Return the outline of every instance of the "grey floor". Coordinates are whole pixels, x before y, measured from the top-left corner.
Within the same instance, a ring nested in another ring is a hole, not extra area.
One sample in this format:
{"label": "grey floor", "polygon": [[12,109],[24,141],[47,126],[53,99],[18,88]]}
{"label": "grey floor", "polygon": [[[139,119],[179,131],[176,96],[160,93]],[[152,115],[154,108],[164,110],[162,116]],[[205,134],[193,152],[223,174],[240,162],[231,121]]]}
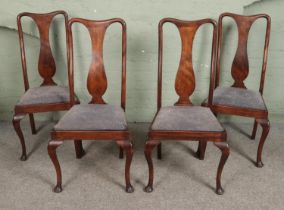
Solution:
{"label": "grey floor", "polygon": [[120,209],[212,209],[284,209],[284,142],[283,136],[284,124],[273,124],[263,152],[263,161],[265,165],[262,169],[256,168],[252,161],[255,159],[260,130],[255,141],[249,139],[246,134],[251,132],[252,124],[229,123],[224,125],[228,133],[228,140],[231,147],[231,155],[228,160],[223,173],[223,186],[225,190],[225,194],[221,196],[216,195],[214,191],[215,185],[215,176],[220,154],[219,150],[210,143],[207,148],[205,160],[201,161],[192,156],[197,146],[197,142],[169,142],[163,144],[163,160],[154,159],[155,173],[154,192],[148,194],[142,190],[147,181],[148,173],[147,165],[143,153],[143,145],[149,124],[130,124],[129,126],[135,137],[135,152],[132,164],[132,181],[136,191],[131,194],[124,193],[124,160],[118,159],[118,148],[114,142],[98,142],[90,141],[83,143],[87,153],[81,160],[76,159],[72,142],[66,142],[57,150],[63,173],[63,192],[57,195],[51,191],[55,183],[55,172],[46,150],[50,130],[54,124],[49,122],[40,122],[36,125],[41,128],[37,135],[31,135],[27,121],[22,124],[26,140],[29,157],[26,162],[20,161],[20,146],[19,141],[10,123],[0,122],[0,209]]}

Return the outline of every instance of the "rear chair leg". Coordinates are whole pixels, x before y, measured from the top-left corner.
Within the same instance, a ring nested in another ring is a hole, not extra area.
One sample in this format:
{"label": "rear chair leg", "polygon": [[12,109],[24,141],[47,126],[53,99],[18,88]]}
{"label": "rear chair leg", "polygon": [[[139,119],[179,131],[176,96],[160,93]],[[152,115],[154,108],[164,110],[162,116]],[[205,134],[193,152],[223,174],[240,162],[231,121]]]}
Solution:
{"label": "rear chair leg", "polygon": [[257,122],[261,125],[262,129],[262,133],[259,144],[257,153],[257,157],[256,166],[259,168],[263,167],[262,156],[263,145],[264,145],[266,139],[270,129],[270,123],[268,119],[263,119],[261,120],[257,120]]}
{"label": "rear chair leg", "polygon": [[230,153],[230,150],[228,144],[225,142],[215,142],[214,145],[220,149],[222,153],[222,155],[219,164],[217,172],[216,183],[216,192],[218,195],[222,195],[224,192],[224,191],[221,185],[221,176],[223,168],[227,160]]}
{"label": "rear chair leg", "polygon": [[152,159],[151,154],[154,147],[160,144],[160,141],[148,140],[145,145],[144,149],[144,153],[148,164],[149,170],[149,175],[148,184],[144,189],[145,192],[149,192],[148,193],[153,191],[153,184],[154,172]]}
{"label": "rear chair leg", "polygon": [[198,149],[196,153],[196,155],[200,160],[204,160],[205,154],[207,143],[207,141],[201,140],[199,142]]}
{"label": "rear chair leg", "polygon": [[133,149],[131,141],[127,140],[123,140],[125,141],[116,141],[119,146],[125,151],[126,156],[125,173],[125,177],[126,187],[125,189],[127,193],[131,193],[134,192],[134,189],[132,185],[131,186],[130,177],[130,168],[132,160],[133,154]]}
{"label": "rear chair leg", "polygon": [[252,133],[251,138],[252,139],[254,140],[256,135],[257,130],[257,126],[258,124],[256,120],[255,119]]}
{"label": "rear chair leg", "polygon": [[33,135],[36,134],[36,130],[34,116],[33,114],[29,114],[30,123],[31,127],[31,130]]}
{"label": "rear chair leg", "polygon": [[160,161],[162,158],[162,145],[160,142],[157,147],[157,157]]}
{"label": "rear chair leg", "polygon": [[57,177],[57,183],[53,190],[56,193],[60,193],[62,190],[62,175],[60,165],[57,156],[56,151],[57,147],[61,145],[64,142],[62,141],[51,140],[48,145],[48,153],[51,160],[55,168]]}
{"label": "rear chair leg", "polygon": [[16,132],[20,140],[20,141],[22,148],[22,154],[20,160],[24,161],[27,160],[26,148],[25,143],[24,137],[20,126],[20,122],[25,116],[25,114],[20,114],[18,115],[14,115],[13,120],[13,125]]}
{"label": "rear chair leg", "polygon": [[77,140],[78,139],[74,140],[74,141],[76,156],[77,159],[81,159],[85,154],[85,152],[82,145],[82,140]]}
{"label": "rear chair leg", "polygon": [[119,158],[122,159],[123,159],[124,154],[123,153],[123,148],[121,147],[119,147]]}

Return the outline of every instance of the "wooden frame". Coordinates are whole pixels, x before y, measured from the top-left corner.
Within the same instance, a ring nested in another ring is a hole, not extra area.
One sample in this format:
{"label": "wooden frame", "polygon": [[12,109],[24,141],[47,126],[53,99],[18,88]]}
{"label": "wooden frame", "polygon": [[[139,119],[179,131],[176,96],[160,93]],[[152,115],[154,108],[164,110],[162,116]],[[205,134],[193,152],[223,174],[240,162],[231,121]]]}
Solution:
{"label": "wooden frame", "polygon": [[[238,33],[239,37],[238,44],[235,57],[233,61],[231,73],[235,83],[231,86],[239,88],[247,89],[244,83],[244,81],[247,77],[249,73],[249,66],[247,48],[247,44],[249,32],[252,25],[257,19],[263,18],[267,21],[264,47],[262,67],[259,91],[262,96],[263,93],[264,83],[267,64],[269,41],[270,37],[271,20],[267,14],[260,14],[249,16],[239,15],[231,13],[224,13],[220,15],[218,23],[218,37],[217,60],[216,71],[215,88],[219,87],[220,75],[220,71],[221,49],[223,34],[222,36],[223,26],[223,19],[226,17],[232,18],[236,22],[238,29]],[[255,118],[254,126],[252,132],[251,139],[255,139],[257,128],[257,124],[259,123],[263,129],[258,148],[257,154],[256,167],[263,167],[262,157],[261,159],[262,154],[263,146],[270,129],[270,124],[268,118],[268,110],[262,110],[250,108],[245,108],[220,104],[214,104],[209,105],[212,109],[214,113],[218,113],[231,115],[235,115],[247,117],[251,117]],[[204,105],[208,105],[206,102]]]}
{"label": "wooden frame", "polygon": [[[92,61],[87,80],[87,88],[92,98],[89,104],[107,104],[102,97],[107,89],[107,81],[103,61],[103,44],[105,32],[110,25],[114,23],[120,23],[122,27],[122,64],[121,107],[125,112],[126,92],[126,24],[124,20],[117,18],[107,20],[97,21],[78,18],[74,18],[68,21],[68,62],[70,95],[70,99],[72,106],[75,102],[74,85],[74,73],[73,50],[72,25],[75,23],[83,24],[88,30],[90,34],[92,45]],[[109,130],[104,131],[96,130],[85,131],[79,130],[53,130],[51,134],[51,140],[48,146],[48,153],[55,167],[57,176],[57,183],[54,189],[57,193],[62,191],[62,177],[61,170],[56,153],[56,148],[66,140],[75,139],[75,142],[79,145],[76,150],[77,158],[80,158],[85,154],[82,145],[82,140],[92,139],[93,140],[115,140],[120,148],[120,153],[119,157],[123,159],[123,150],[125,150],[126,156],[125,174],[126,188],[126,192],[130,193],[135,191],[130,182],[130,167],[133,154],[133,150],[131,140],[131,136],[128,130],[123,130],[119,131]]]}
{"label": "wooden frame", "polygon": [[[38,65],[38,69],[39,73],[43,80],[41,86],[57,85],[52,79],[54,75],[56,70],[56,66],[54,58],[50,47],[49,36],[49,31],[51,23],[55,16],[62,15],[64,18],[66,34],[66,44],[67,42],[67,26],[68,16],[65,11],[56,11],[49,13],[27,13],[29,12],[20,13],[17,17],[17,21],[19,38],[21,54],[21,59],[23,75],[24,85],[25,91],[28,91],[30,87],[28,77],[25,50],[24,39],[21,20],[24,17],[30,17],[36,24],[38,28],[40,35],[40,49]],[[15,106],[15,113],[13,118],[13,122],[14,128],[19,138],[22,147],[22,151],[21,160],[23,161],[27,160],[27,156],[25,142],[23,134],[20,126],[20,122],[28,113],[29,115],[32,134],[36,134],[36,130],[33,113],[68,110],[71,106],[70,102],[63,102],[61,103],[53,103],[37,104],[23,105],[19,104]],[[76,100],[76,104],[80,102]]]}
{"label": "wooden frame", "polygon": [[[217,41],[217,25],[215,21],[211,19],[205,19],[194,21],[186,21],[170,18],[165,18],[160,21],[159,26],[159,52],[158,75],[158,85],[157,108],[157,113],[152,123],[152,125],[162,105],[162,73],[163,51],[163,25],[166,23],[173,23],[178,29],[181,37],[182,47],[181,58],[175,82],[175,89],[179,97],[178,101],[174,104],[177,106],[191,106],[193,105],[189,98],[195,90],[195,80],[192,62],[192,53],[193,41],[196,33],[200,26],[204,24],[212,24],[213,28],[213,34],[210,75],[215,75],[215,66],[216,52],[215,52]],[[223,194],[223,191],[221,184],[221,176],[224,165],[229,155],[229,148],[226,142],[226,131],[218,132],[191,131],[159,130],[153,130],[150,128],[145,146],[145,155],[149,169],[149,176],[148,185],[143,189],[147,192],[153,192],[153,178],[154,174],[151,153],[156,144],[158,147],[158,159],[162,159],[161,148],[161,141],[174,140],[187,140],[191,141],[200,140],[201,143],[198,148],[197,155],[199,159],[204,159],[204,153],[207,140],[208,141],[212,141],[222,152],[221,159],[218,168],[216,182],[216,194]],[[209,104],[212,104],[213,87],[214,85],[213,77],[211,76],[209,92]]]}

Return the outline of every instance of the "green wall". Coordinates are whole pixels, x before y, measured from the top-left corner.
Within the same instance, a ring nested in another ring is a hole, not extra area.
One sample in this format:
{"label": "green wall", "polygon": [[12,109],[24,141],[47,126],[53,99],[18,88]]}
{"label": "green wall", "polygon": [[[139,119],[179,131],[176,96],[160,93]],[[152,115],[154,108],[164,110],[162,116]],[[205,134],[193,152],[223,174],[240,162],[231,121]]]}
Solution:
{"label": "green wall", "polygon": [[[265,0],[261,1],[245,0],[236,1],[220,0],[182,0],[178,1],[170,0],[153,0],[143,1],[139,0],[101,1],[87,0],[83,1],[67,0],[58,1],[52,0],[2,1],[0,12],[0,58],[1,62],[0,93],[0,112],[1,120],[10,120],[13,114],[13,107],[23,92],[23,84],[16,21],[17,14],[24,11],[35,12],[48,12],[61,9],[67,11],[70,17],[80,17],[90,19],[106,19],[116,17],[121,17],[126,21],[128,34],[127,71],[127,119],[132,122],[148,122],[152,120],[156,110],[158,32],[157,27],[159,20],[165,17],[172,17],[191,20],[205,18],[213,18],[217,20],[219,14],[225,11],[243,14],[268,13],[272,18],[271,45],[270,45],[268,66],[264,94],[272,120],[283,120],[284,102],[282,83],[284,76],[282,69],[284,65],[284,43],[283,38],[284,18],[280,11],[284,9],[284,5],[281,0]],[[109,84],[109,88],[105,96],[106,101],[113,104],[119,104],[120,97],[121,35],[120,26],[116,24],[109,28],[105,39],[104,54],[105,66]],[[180,39],[177,29],[169,24],[165,24],[163,92],[163,105],[171,105],[178,99],[174,90],[174,81],[180,54]],[[211,36],[207,36],[213,29],[209,26],[205,26],[200,29],[195,40],[193,58],[197,83],[196,91],[192,98],[197,104],[207,97],[208,90]],[[90,98],[86,89],[86,79],[91,58],[89,36],[86,29],[81,26],[75,26],[74,38],[75,48],[75,89],[82,102],[88,102]],[[254,89],[258,89],[264,36],[264,22],[260,21],[251,29],[249,48],[250,66],[250,75],[246,81],[247,86]],[[53,53],[56,58],[58,70],[55,79],[60,84],[67,84],[66,55],[66,48],[62,18],[58,17],[55,21],[50,33],[52,44]],[[29,75],[31,86],[39,85],[41,80],[37,72],[37,55],[39,48],[38,30],[29,18],[25,18],[23,22],[27,51]],[[226,33],[232,35],[233,39],[227,39],[224,43],[224,51],[222,63],[222,76],[221,85],[231,85],[230,67],[236,48],[237,35],[234,23],[227,21],[226,26]],[[52,114],[36,114],[37,119],[59,118],[59,113]]]}

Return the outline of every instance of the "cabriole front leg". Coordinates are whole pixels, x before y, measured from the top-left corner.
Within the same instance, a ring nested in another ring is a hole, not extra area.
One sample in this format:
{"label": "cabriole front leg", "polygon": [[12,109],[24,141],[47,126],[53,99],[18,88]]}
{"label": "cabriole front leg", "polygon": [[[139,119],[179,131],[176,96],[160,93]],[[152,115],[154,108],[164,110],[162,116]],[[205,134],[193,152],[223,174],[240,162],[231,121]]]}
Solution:
{"label": "cabriole front leg", "polygon": [[14,115],[13,120],[13,125],[16,132],[20,140],[20,141],[22,148],[22,154],[20,160],[24,161],[27,160],[26,147],[24,137],[20,126],[20,122],[25,116],[25,114],[19,114],[17,115],[18,114]]}
{"label": "cabriole front leg", "polygon": [[130,177],[130,170],[133,154],[133,149],[131,141],[127,140],[123,141],[116,141],[120,148],[122,148],[125,152],[126,156],[125,171],[125,176],[126,188],[125,188],[127,193],[131,193],[134,192],[134,189],[132,185],[131,186]]}
{"label": "cabriole front leg", "polygon": [[262,152],[264,144],[270,129],[270,123],[268,119],[263,119],[265,120],[257,120],[257,122],[261,125],[262,129],[262,133],[258,147],[257,156],[256,166],[260,168],[263,167],[262,156]]}
{"label": "cabriole front leg", "polygon": [[148,165],[149,169],[149,177],[148,184],[144,189],[145,192],[152,192],[153,190],[153,184],[154,172],[152,158],[151,156],[153,148],[158,145],[160,145],[160,141],[148,140],[145,145],[144,152]]}
{"label": "cabriole front leg", "polygon": [[62,175],[60,165],[57,156],[56,151],[57,147],[61,145],[63,142],[61,141],[51,140],[48,145],[48,153],[51,160],[55,168],[57,177],[57,183],[53,190],[56,193],[60,193],[62,190]]}
{"label": "cabriole front leg", "polygon": [[217,172],[216,183],[216,192],[218,195],[222,195],[224,192],[224,191],[221,185],[221,177],[223,169],[224,166],[227,160],[230,153],[230,150],[228,144],[225,142],[215,142],[214,145],[220,149],[222,153],[222,155],[219,164]]}

